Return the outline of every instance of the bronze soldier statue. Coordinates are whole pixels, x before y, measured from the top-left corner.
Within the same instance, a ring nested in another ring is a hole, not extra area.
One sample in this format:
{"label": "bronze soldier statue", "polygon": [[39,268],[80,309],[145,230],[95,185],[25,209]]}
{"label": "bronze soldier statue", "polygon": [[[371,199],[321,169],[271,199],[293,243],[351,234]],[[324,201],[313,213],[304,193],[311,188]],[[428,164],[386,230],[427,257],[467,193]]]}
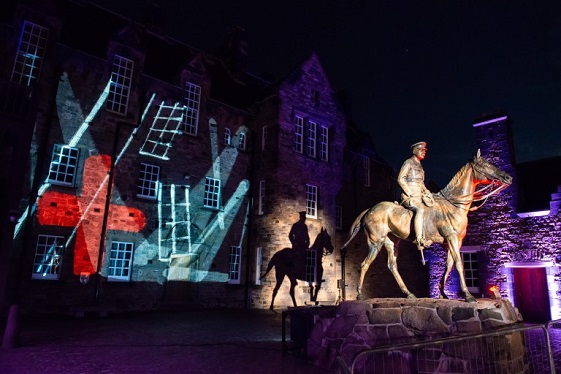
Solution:
{"label": "bronze soldier statue", "polygon": [[414,220],[414,226],[416,237],[415,243],[417,244],[418,249],[422,251],[426,247],[430,246],[432,242],[424,238],[423,231],[423,221],[425,206],[434,206],[434,201],[431,193],[426,187],[424,183],[424,170],[422,166],[421,161],[425,158],[427,149],[426,142],[422,141],[412,145],[411,148],[413,155],[404,162],[400,170],[398,177],[398,182],[403,191],[402,198],[402,205],[413,211],[415,215]]}

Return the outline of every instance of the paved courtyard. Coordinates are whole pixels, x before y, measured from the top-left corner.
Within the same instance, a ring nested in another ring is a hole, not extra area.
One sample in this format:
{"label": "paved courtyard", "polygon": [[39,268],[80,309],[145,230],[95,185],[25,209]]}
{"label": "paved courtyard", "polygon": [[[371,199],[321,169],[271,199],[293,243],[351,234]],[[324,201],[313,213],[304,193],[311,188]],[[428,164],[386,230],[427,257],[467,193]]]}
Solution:
{"label": "paved courtyard", "polygon": [[0,373],[18,374],[23,373],[74,373],[78,374],[101,373],[105,374],[118,373],[148,373],[152,374],[165,373],[286,373],[297,374],[302,373],[319,374],[331,372],[307,363],[300,355],[282,353],[282,314],[265,311],[199,310],[195,311],[154,312],[139,314],[116,314],[103,318],[92,316],[77,318],[69,316],[46,316],[22,319],[21,343],[19,348],[0,349]]}

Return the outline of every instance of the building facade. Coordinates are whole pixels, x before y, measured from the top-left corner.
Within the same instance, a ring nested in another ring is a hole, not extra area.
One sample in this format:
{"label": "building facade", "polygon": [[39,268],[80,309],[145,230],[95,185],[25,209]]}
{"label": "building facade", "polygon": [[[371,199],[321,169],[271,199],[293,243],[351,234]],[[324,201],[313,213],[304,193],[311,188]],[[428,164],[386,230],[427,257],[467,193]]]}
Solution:
{"label": "building facade", "polygon": [[[350,223],[362,209],[381,200],[394,199],[396,188],[394,172],[376,153],[372,142],[356,141],[356,128],[351,124],[316,55],[312,55],[286,77],[273,83],[245,72],[247,47],[242,29],[233,30],[215,56],[163,35],[157,25],[129,21],[87,2],[18,2],[3,26],[2,86],[5,93],[1,116],[3,142],[15,145],[5,161],[12,169],[1,176],[12,187],[5,191],[2,213],[11,224],[2,233],[4,266],[11,271],[2,272],[2,309],[16,302],[28,310],[65,311],[95,306],[133,311],[173,307],[269,307],[275,282],[272,275],[260,278],[273,254],[292,245],[288,233],[303,211],[311,245],[320,232],[327,231],[336,250],[308,263],[309,272],[322,265],[324,276],[300,281],[295,293],[298,305],[309,301],[309,286],[322,283],[318,301],[335,302],[340,296],[341,261],[338,251]],[[286,282],[275,303],[281,307],[292,305]],[[348,267],[348,298],[352,298],[358,274]],[[84,24],[85,19],[100,20],[95,30]],[[357,244],[357,252],[366,255],[365,244]]]}

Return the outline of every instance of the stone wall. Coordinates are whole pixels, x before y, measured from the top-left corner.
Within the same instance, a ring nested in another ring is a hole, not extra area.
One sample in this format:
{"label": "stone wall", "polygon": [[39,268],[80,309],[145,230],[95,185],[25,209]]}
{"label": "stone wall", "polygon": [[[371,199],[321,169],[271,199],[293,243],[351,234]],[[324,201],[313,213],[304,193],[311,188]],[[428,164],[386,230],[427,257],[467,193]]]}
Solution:
{"label": "stone wall", "polygon": [[[472,304],[461,301],[429,299],[414,299],[380,298],[361,301],[346,301],[337,306],[320,308],[310,312],[315,314],[315,323],[308,338],[307,351],[308,356],[315,365],[334,370],[336,366],[336,358],[339,354],[349,367],[357,353],[367,349],[416,342],[483,332],[497,327],[515,324],[522,319],[507,299],[481,299]],[[413,356],[404,352],[393,351],[394,363],[384,362],[384,365],[399,365],[399,372],[450,372],[471,373],[476,360],[481,364],[481,355],[492,355],[484,360],[500,366],[499,372],[523,372],[527,367],[525,356],[524,343],[521,337],[504,336],[497,339],[507,346],[504,350],[494,352],[474,340],[456,345],[469,344],[468,353],[461,356],[455,353],[458,349],[442,348],[430,348],[430,359],[421,354]],[[375,367],[378,371],[376,357],[371,356],[363,362],[358,362],[359,366],[369,365],[369,370]],[[386,366],[386,372],[395,372]]]}

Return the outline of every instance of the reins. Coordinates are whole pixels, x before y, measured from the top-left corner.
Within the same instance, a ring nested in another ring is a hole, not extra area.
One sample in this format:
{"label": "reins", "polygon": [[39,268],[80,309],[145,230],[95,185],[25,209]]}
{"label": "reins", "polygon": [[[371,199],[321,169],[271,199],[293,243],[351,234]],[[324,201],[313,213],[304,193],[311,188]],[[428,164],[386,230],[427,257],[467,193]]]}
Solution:
{"label": "reins", "polygon": [[[456,198],[452,198],[446,195],[440,191],[440,195],[449,202],[456,207],[470,211],[475,211],[482,207],[486,203],[488,198],[498,193],[507,187],[507,185],[493,181],[493,182],[482,188],[472,193],[461,196]],[[483,172],[476,169],[474,163],[470,163],[471,166],[474,173],[478,172],[482,174],[487,178],[491,179],[490,176]],[[478,201],[483,201],[480,205],[466,209],[461,205],[467,205]],[[491,191],[484,192],[488,190]]]}

